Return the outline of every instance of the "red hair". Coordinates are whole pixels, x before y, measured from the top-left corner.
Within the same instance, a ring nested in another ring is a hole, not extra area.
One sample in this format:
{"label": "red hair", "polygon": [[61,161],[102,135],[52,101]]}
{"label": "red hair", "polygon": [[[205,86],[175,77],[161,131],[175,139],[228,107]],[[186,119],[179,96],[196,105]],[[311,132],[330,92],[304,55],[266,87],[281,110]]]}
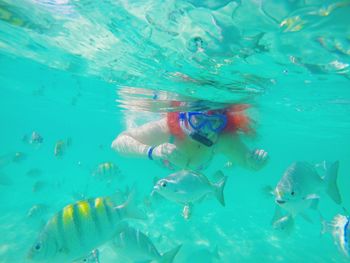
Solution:
{"label": "red hair", "polygon": [[185,138],[185,134],[180,126],[179,121],[179,112],[168,112],[167,115],[167,122],[170,133],[174,136],[178,138],[183,139]]}
{"label": "red hair", "polygon": [[252,133],[253,131],[251,127],[251,120],[246,113],[245,110],[249,108],[251,106],[248,104],[236,104],[229,108],[226,113],[227,119],[227,124],[224,130],[224,132],[232,132],[241,131],[247,134]]}

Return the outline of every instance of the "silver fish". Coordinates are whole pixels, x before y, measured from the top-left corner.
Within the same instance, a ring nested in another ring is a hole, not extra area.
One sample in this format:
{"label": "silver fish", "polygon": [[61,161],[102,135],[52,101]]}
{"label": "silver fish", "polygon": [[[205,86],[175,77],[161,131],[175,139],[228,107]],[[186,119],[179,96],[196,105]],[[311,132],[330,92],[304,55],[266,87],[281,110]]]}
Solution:
{"label": "silver fish", "polygon": [[34,178],[39,177],[42,175],[42,171],[39,169],[34,168],[29,170],[28,170],[26,174],[26,176]]}
{"label": "silver fish", "polygon": [[149,262],[154,261],[160,263],[172,263],[176,255],[181,247],[181,244],[168,252],[161,254],[159,252],[147,235],[138,230],[131,227],[125,227],[113,240],[114,249],[117,253],[117,254],[134,262]]}
{"label": "silver fish", "polygon": [[28,218],[36,218],[43,215],[47,213],[48,211],[49,210],[47,205],[43,204],[38,204],[34,205],[28,210],[27,215]]}
{"label": "silver fish", "polygon": [[22,161],[26,159],[27,155],[25,153],[21,152],[16,152],[13,157],[12,160],[13,162],[17,163]]}
{"label": "silver fish", "polygon": [[5,155],[0,156],[0,168],[4,167],[12,163],[18,163],[26,159],[27,155],[25,153],[21,152],[17,152],[13,153],[9,153]]}
{"label": "silver fish", "polygon": [[47,188],[47,183],[44,181],[38,180],[40,181],[36,181],[33,185],[32,190],[32,192],[38,192],[42,191],[46,186]]}
{"label": "silver fish", "polygon": [[291,234],[294,228],[294,219],[292,215],[286,215],[273,222],[272,226],[274,230],[278,231],[279,234],[282,235],[286,236]]}
{"label": "silver fish", "polygon": [[43,138],[38,132],[34,131],[33,131],[31,135],[31,138],[29,142],[31,144],[39,144],[43,143]]}
{"label": "silver fish", "polygon": [[[222,179],[218,182],[214,184],[210,182],[206,176],[200,173],[195,172],[186,170],[184,170],[171,174],[164,178],[159,180],[155,185],[153,191],[158,193],[164,197],[170,200],[184,205],[191,204],[201,200],[207,196],[213,194],[224,207],[225,205],[223,191],[227,178],[226,176],[221,176]],[[221,171],[217,173],[222,173]]]}
{"label": "silver fish", "polygon": [[312,165],[306,162],[295,162],[287,169],[279,182],[273,192],[277,205],[279,206],[293,216],[302,213],[309,208],[316,208],[321,194],[325,192],[330,196],[335,203],[340,204],[341,202],[341,197],[336,183],[339,163],[338,161],[330,165],[329,164],[325,165],[325,169],[326,175],[322,178],[317,172],[315,166]]}

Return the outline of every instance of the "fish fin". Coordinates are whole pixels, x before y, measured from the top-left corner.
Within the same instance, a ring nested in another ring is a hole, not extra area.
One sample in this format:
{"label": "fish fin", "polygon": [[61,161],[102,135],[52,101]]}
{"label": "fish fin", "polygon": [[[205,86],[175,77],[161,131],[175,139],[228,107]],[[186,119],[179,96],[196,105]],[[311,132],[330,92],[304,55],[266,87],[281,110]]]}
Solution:
{"label": "fish fin", "polygon": [[300,214],[303,218],[303,219],[312,224],[314,223],[312,219],[306,214],[304,213],[300,213]]}
{"label": "fish fin", "polygon": [[283,217],[281,210],[281,208],[277,205],[276,204],[274,214],[272,219],[271,221],[271,225],[272,225],[277,221]]}
{"label": "fish fin", "polygon": [[72,146],[72,139],[73,138],[70,137],[66,138],[65,142],[67,146],[68,147]]}
{"label": "fish fin", "polygon": [[126,198],[124,198],[128,195],[126,195],[119,189],[117,189],[111,196],[111,198],[114,204],[119,205],[124,203]]}
{"label": "fish fin", "polygon": [[187,203],[189,204],[185,204],[183,208],[182,215],[183,216],[185,220],[189,220],[193,212],[192,213],[193,209],[193,204],[191,203]]}
{"label": "fish fin", "polygon": [[95,249],[91,252],[93,257],[93,258],[95,261],[95,263],[100,263],[100,259],[99,254],[100,254],[99,249]]}
{"label": "fish fin", "polygon": [[153,189],[150,194],[150,199],[152,202],[155,201],[159,201],[165,198],[160,194],[159,193],[159,192]]}
{"label": "fish fin", "polygon": [[88,262],[88,258],[90,254],[84,257],[77,258],[72,261],[72,263],[75,263]]}
{"label": "fish fin", "polygon": [[314,210],[317,210],[318,209],[319,199],[320,198],[316,198],[312,200],[311,203],[310,208]]}
{"label": "fish fin", "polygon": [[93,249],[95,250],[92,250],[89,254],[85,256],[74,260],[72,263],[91,262],[89,261],[93,260],[97,263],[100,262],[99,259],[99,253],[98,249]]}
{"label": "fish fin", "polygon": [[321,214],[320,212],[319,214],[321,225],[321,229],[320,234],[321,236],[325,234],[326,233],[331,233],[333,230],[333,225],[329,222],[327,222]]}
{"label": "fish fin", "polygon": [[212,177],[216,182],[217,180],[217,182],[221,180],[225,177],[224,173],[220,170],[217,171],[217,173],[216,171]]}
{"label": "fish fin", "polygon": [[287,235],[291,234],[294,230],[295,228],[295,220],[293,216],[291,215],[289,215],[290,219],[290,225],[291,225],[290,229],[287,229],[285,230]]}
{"label": "fish fin", "polygon": [[70,253],[69,249],[66,247],[63,247],[59,248],[59,250],[60,253],[69,254]]}
{"label": "fish fin", "polygon": [[124,194],[125,196],[129,196],[133,191],[137,191],[135,190],[136,188],[136,184],[134,183],[131,187],[131,188],[127,185],[125,189]]}
{"label": "fish fin", "polygon": [[214,257],[215,258],[218,260],[222,259],[221,258],[219,252],[218,245],[216,245],[212,253],[212,254]]}
{"label": "fish fin", "polygon": [[135,190],[133,189],[129,195],[126,201],[121,205],[114,207],[114,209],[121,209],[124,211],[125,215],[127,218],[142,219],[147,219],[147,217],[145,213],[137,207],[135,197]]}
{"label": "fish fin", "polygon": [[203,196],[199,198],[196,202],[198,203],[202,203],[207,197],[209,195],[203,195]]}
{"label": "fish fin", "polygon": [[174,190],[174,192],[176,192],[178,194],[183,195],[187,193],[185,190],[176,190],[178,189]]}
{"label": "fish fin", "polygon": [[333,229],[331,225],[330,226],[329,222],[325,221],[321,221],[321,230],[320,234],[321,236],[327,233],[329,233],[333,231]]}
{"label": "fish fin", "polygon": [[[273,224],[273,228],[276,230],[279,230],[279,233],[282,234],[287,235],[291,234],[294,229],[295,225],[294,221],[294,217],[290,214],[282,217]],[[281,225],[278,223],[285,223]],[[284,222],[288,222],[286,223]]]}
{"label": "fish fin", "polygon": [[339,164],[339,161],[335,161],[331,166],[327,168],[325,179],[328,184],[327,187],[327,193],[332,199],[335,203],[340,204],[342,201],[341,194],[340,196],[339,190],[337,184],[337,180]]}
{"label": "fish fin", "polygon": [[122,222],[118,223],[115,229],[115,231],[114,236],[118,235],[122,232],[128,228],[129,228],[129,224],[126,222],[124,221],[120,221]]}
{"label": "fish fin", "polygon": [[156,185],[157,183],[160,179],[159,177],[155,176],[153,179],[153,185]]}
{"label": "fish fin", "polygon": [[313,200],[318,199],[321,197],[319,195],[315,194],[310,194],[308,195],[303,199],[308,200]]}
{"label": "fish fin", "polygon": [[339,231],[339,229],[343,230],[345,225],[347,224],[349,219],[345,216],[340,214],[337,214],[330,222],[325,220],[321,214],[320,213],[321,226],[322,224],[321,231],[321,235],[325,234],[326,233],[330,233],[333,235]]}
{"label": "fish fin", "polygon": [[272,186],[268,185],[266,185],[266,186],[261,189],[263,190],[261,190],[264,196],[266,197],[270,197],[272,196],[273,198],[274,194],[274,190]]}
{"label": "fish fin", "polygon": [[171,263],[173,262],[175,257],[179,251],[182,246],[183,245],[180,245],[171,250],[167,252],[166,252],[163,254],[158,262],[161,263]]}
{"label": "fish fin", "polygon": [[221,180],[214,184],[215,190],[215,195],[218,200],[221,204],[223,206],[225,206],[224,193],[223,193],[226,182],[228,177],[226,176],[224,176]]}
{"label": "fish fin", "polygon": [[119,249],[123,248],[123,246],[118,236],[120,235],[120,233],[116,233],[113,237],[109,243],[110,247],[113,249]]}

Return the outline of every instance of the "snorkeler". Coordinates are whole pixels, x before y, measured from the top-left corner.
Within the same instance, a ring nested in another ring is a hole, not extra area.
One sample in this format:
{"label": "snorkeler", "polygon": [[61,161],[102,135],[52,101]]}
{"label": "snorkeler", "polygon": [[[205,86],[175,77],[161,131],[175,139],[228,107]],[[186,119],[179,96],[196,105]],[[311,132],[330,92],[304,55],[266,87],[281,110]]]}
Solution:
{"label": "snorkeler", "polygon": [[240,138],[241,134],[248,134],[253,132],[250,126],[250,120],[244,111],[250,105],[238,104],[225,109],[204,111],[188,112],[169,112],[166,117],[160,120],[147,123],[139,127],[130,129],[121,133],[112,143],[112,148],[118,152],[126,156],[147,158],[160,163],[170,169],[183,169],[202,170],[208,165],[215,154],[224,154],[233,165],[238,165],[253,170],[259,170],[266,164],[268,157],[267,152],[259,149],[251,150],[244,144]]}

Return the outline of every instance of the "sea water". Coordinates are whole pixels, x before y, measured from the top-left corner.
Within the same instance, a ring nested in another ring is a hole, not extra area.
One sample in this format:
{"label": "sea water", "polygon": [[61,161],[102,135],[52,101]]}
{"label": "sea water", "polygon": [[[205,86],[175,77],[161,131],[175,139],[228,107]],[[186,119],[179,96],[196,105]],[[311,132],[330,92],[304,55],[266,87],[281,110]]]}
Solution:
{"label": "sea water", "polygon": [[[118,189],[135,188],[140,206],[147,210],[148,220],[131,221],[133,225],[147,234],[161,253],[183,244],[174,262],[348,262],[329,234],[321,235],[321,221],[316,211],[311,211],[311,222],[297,216],[293,232],[289,235],[278,232],[271,225],[275,207],[274,199],[263,191],[268,186],[275,186],[287,167],[294,161],[322,162],[340,160],[338,183],[343,200],[342,205],[335,205],[327,195],[321,197],[318,209],[327,222],[344,209],[350,210],[350,150],[350,27],[350,1],[287,0],[283,1],[246,1],[146,0],[140,1],[0,0],[0,262],[26,262],[26,254],[46,221],[66,205],[85,198],[112,195]],[[150,160],[124,157],[113,151],[110,146],[114,138],[124,130],[160,118],[165,112],[176,110],[171,101],[181,101],[190,109],[196,100],[210,108],[233,103],[250,103],[250,115],[255,121],[257,137],[244,139],[250,148],[264,148],[269,154],[269,162],[261,171],[253,172],[234,166],[227,165],[224,156],[216,156],[204,173],[209,177],[221,169],[228,178],[225,190],[226,207],[222,207],[215,199],[208,199],[195,205],[191,219],[182,218],[182,206],[164,199],[150,197],[155,178],[165,177],[171,172]],[[102,162],[112,162],[118,166],[117,179],[108,182],[94,178],[94,171]],[[100,247],[100,262],[126,262],[107,243]],[[33,131],[41,136],[42,141],[31,140]],[[65,147],[55,150],[60,143]]]}

